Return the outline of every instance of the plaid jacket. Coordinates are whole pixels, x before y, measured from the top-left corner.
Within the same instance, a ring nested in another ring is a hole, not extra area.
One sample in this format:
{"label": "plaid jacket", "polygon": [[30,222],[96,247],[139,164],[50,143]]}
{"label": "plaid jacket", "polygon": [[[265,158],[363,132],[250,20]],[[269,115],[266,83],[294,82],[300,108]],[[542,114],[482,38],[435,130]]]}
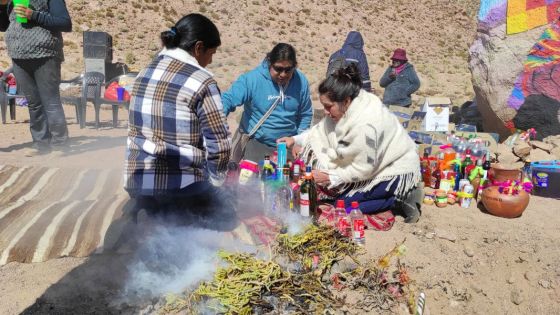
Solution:
{"label": "plaid jacket", "polygon": [[229,131],[222,107],[220,91],[210,72],[199,66],[196,60],[185,51],[178,49],[162,51],[136,78],[131,95],[129,114],[129,122],[124,179],[124,187],[132,195],[161,195],[173,193],[195,182],[210,179],[213,183],[221,181],[224,177],[231,150]]}

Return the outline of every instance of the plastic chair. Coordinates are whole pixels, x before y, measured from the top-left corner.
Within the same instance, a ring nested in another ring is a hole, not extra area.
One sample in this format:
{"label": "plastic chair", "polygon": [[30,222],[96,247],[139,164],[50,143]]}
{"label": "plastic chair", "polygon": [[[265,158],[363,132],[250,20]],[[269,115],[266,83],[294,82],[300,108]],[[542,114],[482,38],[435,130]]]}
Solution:
{"label": "plastic chair", "polygon": [[[81,123],[81,111],[82,97],[80,96],[61,96],[61,102],[66,104],[67,103],[71,104],[75,106],[76,114],[76,118],[79,125],[80,123],[80,128],[83,128],[83,125]],[[82,74],[78,76],[68,80],[61,80],[61,83],[80,84],[82,83],[83,75],[84,74]]]}
{"label": "plastic chair", "polygon": [[0,84],[0,110],[1,114],[2,124],[6,124],[6,114],[9,104],[10,114],[10,119],[15,120],[16,118],[15,113],[16,115],[15,100],[17,98],[21,98],[26,97],[22,95],[18,95],[8,94],[5,90],[5,82],[2,81]]}
{"label": "plastic chair", "polygon": [[95,111],[95,127],[99,129],[99,111],[101,95],[101,88],[103,84],[105,79],[103,74],[99,72],[85,72],[82,81],[82,94],[80,107],[80,128],[84,128],[86,119],[86,110],[87,102],[90,101],[93,103]]}

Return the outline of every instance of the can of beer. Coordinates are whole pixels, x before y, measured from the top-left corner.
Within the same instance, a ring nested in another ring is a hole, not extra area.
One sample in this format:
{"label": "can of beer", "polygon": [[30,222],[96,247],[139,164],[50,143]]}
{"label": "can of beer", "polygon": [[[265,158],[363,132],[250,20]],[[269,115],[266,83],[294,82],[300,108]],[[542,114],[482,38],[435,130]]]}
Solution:
{"label": "can of beer", "polygon": [[462,192],[462,197],[460,202],[460,206],[464,208],[469,208],[471,204],[473,198],[474,188],[470,183],[464,185]]}

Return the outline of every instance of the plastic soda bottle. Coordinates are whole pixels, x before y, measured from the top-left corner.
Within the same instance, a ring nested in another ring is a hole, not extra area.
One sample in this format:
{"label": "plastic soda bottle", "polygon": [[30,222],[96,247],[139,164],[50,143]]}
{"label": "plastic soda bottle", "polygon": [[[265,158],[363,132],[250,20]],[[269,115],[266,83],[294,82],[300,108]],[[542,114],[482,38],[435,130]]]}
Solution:
{"label": "plastic soda bottle", "polygon": [[336,201],[335,208],[334,216],[335,218],[336,227],[340,234],[346,237],[350,237],[350,222],[349,222],[345,208],[344,200],[340,199]]}
{"label": "plastic soda bottle", "polygon": [[361,246],[365,246],[365,219],[359,207],[358,202],[354,201],[351,204],[352,211],[351,209],[349,216],[351,224],[352,232],[352,238],[355,243]]}

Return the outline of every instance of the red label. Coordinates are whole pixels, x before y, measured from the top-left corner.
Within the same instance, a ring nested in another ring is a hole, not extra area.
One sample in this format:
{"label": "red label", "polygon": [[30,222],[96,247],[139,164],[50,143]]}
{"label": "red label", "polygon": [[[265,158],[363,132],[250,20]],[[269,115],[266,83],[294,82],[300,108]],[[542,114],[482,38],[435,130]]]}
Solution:
{"label": "red label", "polygon": [[365,234],[364,229],[364,220],[362,219],[356,219],[354,220],[353,221],[353,237],[356,238],[363,238]]}

